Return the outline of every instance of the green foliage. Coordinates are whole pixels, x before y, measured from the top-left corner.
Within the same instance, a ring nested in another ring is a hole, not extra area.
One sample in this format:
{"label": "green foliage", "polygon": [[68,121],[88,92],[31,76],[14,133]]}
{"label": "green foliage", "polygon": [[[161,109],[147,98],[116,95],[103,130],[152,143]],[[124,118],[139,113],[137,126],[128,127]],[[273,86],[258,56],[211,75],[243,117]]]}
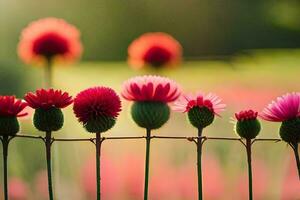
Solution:
{"label": "green foliage", "polygon": [[238,121],[235,126],[236,131],[239,136],[246,139],[254,139],[259,133],[261,129],[261,127],[260,122],[256,119],[250,119],[252,120],[248,120]]}
{"label": "green foliage", "polygon": [[93,133],[100,133],[105,132],[110,129],[115,125],[116,121],[116,119],[112,117],[102,116],[98,116],[97,119],[95,119],[89,120],[85,125],[84,123],[84,127],[88,132]]}
{"label": "green foliage", "polygon": [[204,128],[211,124],[214,120],[214,113],[211,112],[208,108],[204,107],[198,107],[196,106],[189,110],[188,114],[188,118],[190,122],[194,127],[199,128]]}
{"label": "green foliage", "polygon": [[8,117],[0,116],[0,135],[6,135],[11,136],[16,135],[19,131],[20,128],[19,123],[16,117]]}
{"label": "green foliage", "polygon": [[133,119],[136,123],[139,126],[148,129],[157,129],[164,125],[168,120],[170,115],[170,111],[169,107],[166,103],[158,102],[135,102],[132,106],[131,110],[131,114]]}
{"label": "green foliage", "polygon": [[62,128],[64,121],[64,117],[62,112],[61,109],[53,107],[49,109],[45,109],[39,108],[35,110],[33,121],[34,125],[38,130],[46,132],[49,131],[56,131]]}

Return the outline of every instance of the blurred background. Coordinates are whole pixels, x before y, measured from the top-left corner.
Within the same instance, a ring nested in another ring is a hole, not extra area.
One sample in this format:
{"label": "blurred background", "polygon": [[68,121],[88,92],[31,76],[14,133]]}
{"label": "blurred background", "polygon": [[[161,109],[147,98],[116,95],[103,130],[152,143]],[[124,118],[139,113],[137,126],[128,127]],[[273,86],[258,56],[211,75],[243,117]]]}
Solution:
{"label": "blurred background", "polygon": [[[26,92],[43,87],[43,72],[41,67],[26,66],[19,60],[16,51],[20,33],[31,21],[50,16],[62,18],[73,24],[81,31],[84,50],[82,61],[72,66],[54,66],[54,87],[67,91],[74,96],[80,91],[88,87],[99,85],[110,86],[120,93],[122,83],[130,77],[154,72],[147,69],[137,71],[130,68],[126,62],[128,45],[136,38],[145,32],[160,31],[169,33],[177,39],[183,47],[184,61],[177,69],[162,69],[159,73],[177,81],[188,92],[194,91],[215,92],[228,106],[222,117],[215,120],[214,125],[205,130],[204,135],[234,137],[233,126],[229,121],[236,111],[247,108],[253,108],[260,111],[273,99],[287,92],[299,91],[300,57],[300,2],[296,0],[277,1],[273,0],[258,1],[234,0],[223,1],[219,0],[172,0],[130,0],[124,1],[94,0],[47,0],[43,1],[25,0],[0,0],[0,95],[16,94],[21,99]],[[196,148],[193,143],[186,141],[153,140],[151,155],[151,171],[150,192],[151,200],[192,200],[197,198],[196,181]],[[247,187],[246,154],[242,145],[238,142],[218,141],[206,141],[204,147],[203,169],[205,199],[247,199]],[[102,179],[104,200],[142,200],[143,184],[144,152],[145,147],[144,140],[138,141],[105,141],[103,145]],[[300,187],[291,150],[285,143],[260,142],[253,146],[253,159],[254,191],[255,199],[272,200],[300,200]],[[95,200],[94,147],[92,143],[68,143],[58,142],[53,145],[55,192],[58,200]],[[47,199],[44,147],[42,142],[23,139],[14,139],[10,146],[9,171],[12,200],[40,200]],[[123,110],[114,129],[107,133],[107,136],[137,136],[144,135],[144,130],[137,127],[129,116],[130,103],[123,101]],[[158,135],[195,136],[197,131],[189,125],[183,114],[172,113],[170,121],[160,130],[153,133]],[[72,113],[72,108],[66,108],[65,113],[65,126],[54,137],[77,137],[88,138],[94,136],[85,132]],[[262,122],[263,128],[260,137],[277,138],[278,124]],[[29,116],[21,121],[23,134],[44,135],[34,129]]]}

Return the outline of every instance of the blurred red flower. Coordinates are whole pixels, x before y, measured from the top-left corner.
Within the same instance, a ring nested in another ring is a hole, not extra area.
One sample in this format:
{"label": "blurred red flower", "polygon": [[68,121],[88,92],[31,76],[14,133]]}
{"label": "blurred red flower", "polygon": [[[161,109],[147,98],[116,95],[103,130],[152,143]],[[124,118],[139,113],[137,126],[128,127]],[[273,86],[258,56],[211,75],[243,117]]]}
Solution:
{"label": "blurred red flower", "polygon": [[81,54],[82,50],[80,39],[80,33],[78,29],[74,26],[69,24],[62,19],[52,18],[45,18],[30,23],[27,27],[23,29],[20,37],[20,41],[18,47],[18,53],[20,58],[26,63],[31,64],[37,62],[52,61],[53,59],[57,59],[62,60],[66,62],[71,62],[79,58]]}
{"label": "blurred red flower", "polygon": [[181,61],[182,53],[182,48],[179,42],[168,34],[160,32],[156,32],[152,33],[147,33],[142,35],[131,43],[128,49],[128,61],[130,65],[135,68],[141,68],[148,65],[155,67],[168,66],[172,66],[176,65]]}
{"label": "blurred red flower", "polygon": [[40,108],[45,109],[45,110],[53,107],[58,108],[64,108],[71,104],[73,102],[72,97],[66,92],[62,92],[61,90],[47,89],[49,90],[41,89],[40,90],[36,90],[36,92],[34,93],[30,92],[26,94],[24,98],[30,107],[35,109]]}

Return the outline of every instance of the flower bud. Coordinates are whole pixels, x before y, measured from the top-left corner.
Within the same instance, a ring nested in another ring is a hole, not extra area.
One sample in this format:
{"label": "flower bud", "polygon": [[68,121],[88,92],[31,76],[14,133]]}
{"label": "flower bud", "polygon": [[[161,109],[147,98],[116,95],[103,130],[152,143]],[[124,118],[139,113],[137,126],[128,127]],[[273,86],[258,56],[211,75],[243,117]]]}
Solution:
{"label": "flower bud", "polygon": [[131,114],[133,119],[136,123],[139,126],[148,129],[157,129],[164,125],[168,120],[170,115],[170,111],[169,107],[166,103],[160,102],[150,102],[152,101],[146,102],[147,101],[143,102],[134,102],[131,109]]}

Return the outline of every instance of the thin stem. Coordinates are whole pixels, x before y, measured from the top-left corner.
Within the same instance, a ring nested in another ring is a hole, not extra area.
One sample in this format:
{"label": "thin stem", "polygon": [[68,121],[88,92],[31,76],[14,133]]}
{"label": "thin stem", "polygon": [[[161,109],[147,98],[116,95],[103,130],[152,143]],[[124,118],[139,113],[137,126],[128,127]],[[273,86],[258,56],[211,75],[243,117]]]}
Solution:
{"label": "thin stem", "polygon": [[151,133],[151,129],[147,129],[146,132],[147,136],[146,134],[146,151],[145,168],[145,174],[144,191],[144,200],[148,200],[148,192],[149,176],[149,167],[150,153],[150,149]]}
{"label": "thin stem", "polygon": [[[151,136],[151,139],[158,139],[177,140],[184,140],[193,141],[199,137],[185,136]],[[51,138],[55,141],[62,142],[90,142],[91,140],[95,140],[95,138]],[[127,140],[144,139],[147,137],[145,136],[123,136],[121,137],[105,137],[105,140]],[[242,138],[234,137],[210,137],[204,136],[203,139],[208,140],[232,141],[240,141],[241,139]],[[256,139],[252,140],[252,143],[259,142],[278,142],[282,141],[281,139],[277,138],[258,138],[260,139]],[[20,138],[24,138],[41,140],[45,139],[43,138],[45,137],[22,134],[20,134],[13,137]],[[101,138],[104,139],[104,137]]]}
{"label": "thin stem", "polygon": [[253,198],[252,180],[252,166],[251,159],[252,161],[251,156],[251,148],[252,142],[251,144],[251,139],[246,139],[246,148],[247,154],[248,170],[248,176],[249,182],[248,187],[249,185],[249,200],[252,200]]}
{"label": "thin stem", "polygon": [[47,58],[45,69],[45,87],[48,88],[52,87],[52,62],[50,57],[48,60]]}
{"label": "thin stem", "polygon": [[198,184],[198,200],[202,200],[203,199],[202,186],[202,133],[203,129],[202,128],[198,128],[198,132],[197,145],[197,168]]}
{"label": "thin stem", "polygon": [[298,149],[298,143],[293,144],[292,146],[294,153],[297,167],[298,171],[299,181],[300,179],[300,161]]}
{"label": "thin stem", "polygon": [[48,179],[48,186],[49,200],[53,200],[53,193],[52,182],[52,178],[51,161],[51,146],[52,144],[51,131],[47,131],[46,134],[45,140],[46,152],[47,167]]}
{"label": "thin stem", "polygon": [[8,173],[7,167],[8,153],[9,137],[10,136],[3,136],[2,140],[3,148],[3,168],[4,184],[4,199],[7,200],[8,200],[8,177],[7,173]]}
{"label": "thin stem", "polygon": [[96,169],[97,185],[97,200],[101,200],[101,174],[100,170],[101,168],[100,164],[101,160],[101,143],[102,145],[101,133],[96,133]]}

